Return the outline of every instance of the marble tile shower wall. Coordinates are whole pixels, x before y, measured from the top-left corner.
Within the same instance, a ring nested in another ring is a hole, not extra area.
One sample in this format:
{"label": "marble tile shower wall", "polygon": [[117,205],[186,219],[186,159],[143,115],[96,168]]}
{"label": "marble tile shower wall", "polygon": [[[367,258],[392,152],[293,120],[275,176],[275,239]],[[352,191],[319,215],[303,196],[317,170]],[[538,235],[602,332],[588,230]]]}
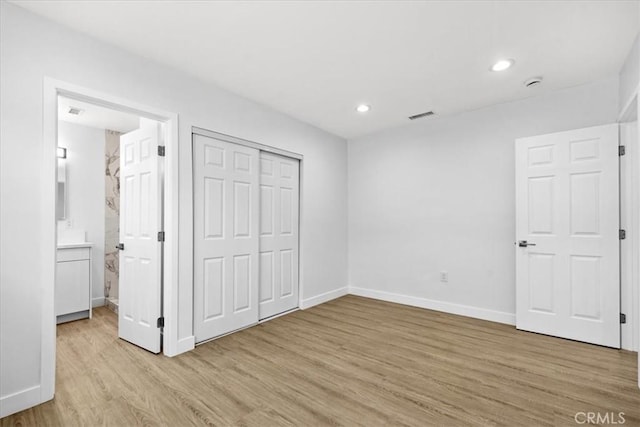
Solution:
{"label": "marble tile shower wall", "polygon": [[104,291],[108,306],[113,309],[117,309],[118,290],[119,260],[118,250],[115,248],[118,243],[119,237],[119,214],[120,192],[120,160],[119,145],[121,132],[105,130],[105,196],[106,200],[105,213],[105,276]]}

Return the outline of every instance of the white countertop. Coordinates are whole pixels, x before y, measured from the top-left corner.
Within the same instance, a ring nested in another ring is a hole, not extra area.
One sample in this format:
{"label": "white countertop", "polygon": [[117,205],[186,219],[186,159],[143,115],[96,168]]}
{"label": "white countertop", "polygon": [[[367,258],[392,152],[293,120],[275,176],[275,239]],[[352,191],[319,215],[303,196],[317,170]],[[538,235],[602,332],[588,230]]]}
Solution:
{"label": "white countertop", "polygon": [[66,243],[58,244],[57,247],[59,249],[83,248],[88,247],[92,247],[94,243],[88,242],[78,242],[74,243]]}

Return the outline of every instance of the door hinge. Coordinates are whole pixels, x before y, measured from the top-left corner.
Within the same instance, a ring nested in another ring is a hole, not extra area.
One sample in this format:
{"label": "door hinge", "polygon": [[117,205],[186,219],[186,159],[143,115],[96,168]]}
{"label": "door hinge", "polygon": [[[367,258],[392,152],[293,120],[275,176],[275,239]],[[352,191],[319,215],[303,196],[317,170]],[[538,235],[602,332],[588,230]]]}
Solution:
{"label": "door hinge", "polygon": [[165,232],[163,231],[159,231],[157,235],[157,240],[160,242],[164,242],[165,240]]}
{"label": "door hinge", "polygon": [[619,239],[622,240],[626,239],[626,231],[621,229],[620,231],[619,229]]}
{"label": "door hinge", "polygon": [[626,324],[626,314],[622,313],[620,313],[620,323],[622,324]]}
{"label": "door hinge", "polygon": [[165,155],[165,146],[158,146],[158,156],[164,157]]}
{"label": "door hinge", "polygon": [[164,317],[159,317],[157,320],[157,328],[163,328],[164,326]]}
{"label": "door hinge", "polygon": [[624,145],[620,145],[618,151],[619,156],[624,156],[626,153],[626,147]]}

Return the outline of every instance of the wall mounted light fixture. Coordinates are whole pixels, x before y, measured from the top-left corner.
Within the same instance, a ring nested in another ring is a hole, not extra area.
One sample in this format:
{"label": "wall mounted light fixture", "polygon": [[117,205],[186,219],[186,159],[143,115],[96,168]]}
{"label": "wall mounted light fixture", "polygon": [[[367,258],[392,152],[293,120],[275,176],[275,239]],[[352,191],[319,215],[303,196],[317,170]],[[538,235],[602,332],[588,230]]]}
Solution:
{"label": "wall mounted light fixture", "polygon": [[67,149],[63,147],[57,147],[57,157],[61,159],[66,159],[67,155]]}

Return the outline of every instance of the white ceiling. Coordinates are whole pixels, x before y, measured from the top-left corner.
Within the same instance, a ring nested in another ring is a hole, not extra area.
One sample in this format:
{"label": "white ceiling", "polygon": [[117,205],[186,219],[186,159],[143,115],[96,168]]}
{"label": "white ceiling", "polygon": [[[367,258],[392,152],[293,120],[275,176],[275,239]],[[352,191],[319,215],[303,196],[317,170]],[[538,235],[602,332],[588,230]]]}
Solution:
{"label": "white ceiling", "polygon": [[[14,1],[20,6],[122,48],[177,68],[338,135],[349,138],[408,123],[408,116],[430,110],[440,115],[464,111],[581,84],[617,73],[632,45],[639,23],[638,1],[601,1],[284,1]],[[488,67],[499,58],[514,58],[517,62],[512,69],[502,73],[489,72]],[[526,89],[522,84],[528,77],[544,75],[544,84],[534,89]],[[361,102],[371,104],[372,110],[364,116],[353,109]]]}
{"label": "white ceiling", "polygon": [[[139,128],[140,118],[135,115],[113,110],[84,102],[67,98],[60,96],[58,99],[58,119],[63,121],[90,127],[117,131],[122,133],[126,133]],[[82,110],[81,114],[75,115],[69,113],[70,106]]]}

